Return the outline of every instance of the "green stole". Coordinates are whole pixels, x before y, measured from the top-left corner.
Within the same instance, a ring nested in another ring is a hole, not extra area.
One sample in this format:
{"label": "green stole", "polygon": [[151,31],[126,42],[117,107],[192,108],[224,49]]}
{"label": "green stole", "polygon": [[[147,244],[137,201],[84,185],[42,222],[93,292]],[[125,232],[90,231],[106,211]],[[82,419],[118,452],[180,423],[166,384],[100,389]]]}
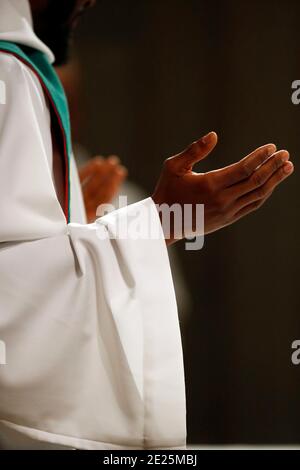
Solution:
{"label": "green stole", "polygon": [[70,160],[72,151],[71,134],[71,130],[69,112],[67,100],[61,83],[53,67],[44,53],[33,48],[6,41],[0,41],[0,52],[8,53],[13,55],[30,68],[35,74],[39,80],[44,91],[49,101],[53,111],[53,116],[56,116],[59,127],[61,131],[64,148],[64,156],[65,160],[64,164],[65,172],[65,205],[64,210],[67,222],[70,222]]}

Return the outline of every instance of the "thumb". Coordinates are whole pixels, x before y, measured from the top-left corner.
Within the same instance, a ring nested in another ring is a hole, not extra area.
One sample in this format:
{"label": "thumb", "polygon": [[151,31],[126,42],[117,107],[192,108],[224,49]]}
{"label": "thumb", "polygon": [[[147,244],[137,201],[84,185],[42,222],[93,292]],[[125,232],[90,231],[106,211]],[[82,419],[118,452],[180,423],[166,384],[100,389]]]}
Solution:
{"label": "thumb", "polygon": [[193,166],[198,162],[206,158],[210,154],[217,144],[218,140],[218,136],[215,132],[211,132],[199,140],[193,143],[186,149],[182,152],[174,157],[173,156],[174,161],[177,171],[181,171],[183,170],[188,171],[192,170]]}

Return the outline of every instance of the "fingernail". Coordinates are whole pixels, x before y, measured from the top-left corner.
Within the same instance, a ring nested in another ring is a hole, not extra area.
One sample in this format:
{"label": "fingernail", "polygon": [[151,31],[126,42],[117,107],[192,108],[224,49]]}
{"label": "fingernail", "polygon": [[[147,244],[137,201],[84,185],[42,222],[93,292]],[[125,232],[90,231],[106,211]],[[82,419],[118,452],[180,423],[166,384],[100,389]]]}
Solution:
{"label": "fingernail", "polygon": [[294,165],[290,162],[287,162],[284,167],[284,171],[286,174],[290,174],[292,173],[294,169]]}
{"label": "fingernail", "polygon": [[288,161],[290,157],[290,156],[289,152],[285,151],[283,151],[283,154],[281,158],[282,163],[284,163]]}
{"label": "fingernail", "polygon": [[213,132],[210,132],[201,139],[204,144],[208,143],[210,140],[213,134]]}

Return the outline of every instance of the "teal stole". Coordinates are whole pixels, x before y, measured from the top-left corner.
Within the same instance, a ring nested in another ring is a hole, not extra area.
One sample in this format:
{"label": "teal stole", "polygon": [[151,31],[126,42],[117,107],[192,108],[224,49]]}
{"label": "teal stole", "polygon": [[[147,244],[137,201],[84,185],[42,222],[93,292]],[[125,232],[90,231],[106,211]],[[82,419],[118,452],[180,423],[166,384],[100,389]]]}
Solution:
{"label": "teal stole", "polygon": [[64,211],[67,222],[70,222],[70,160],[72,152],[71,134],[71,130],[69,112],[67,100],[61,83],[53,67],[44,53],[33,48],[6,41],[0,41],[0,52],[11,54],[17,58],[31,69],[35,74],[39,80],[52,108],[53,114],[57,119],[58,127],[61,131],[64,150],[65,186],[65,204]]}

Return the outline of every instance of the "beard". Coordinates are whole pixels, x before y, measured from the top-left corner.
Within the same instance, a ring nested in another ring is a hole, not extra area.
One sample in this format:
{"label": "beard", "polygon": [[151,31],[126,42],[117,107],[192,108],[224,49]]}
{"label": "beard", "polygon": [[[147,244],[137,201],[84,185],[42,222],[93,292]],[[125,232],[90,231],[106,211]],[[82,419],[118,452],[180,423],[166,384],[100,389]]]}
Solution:
{"label": "beard", "polygon": [[55,56],[55,65],[64,65],[68,60],[73,37],[73,32],[74,28],[71,22],[71,19],[75,11],[76,4],[76,0],[65,0],[61,1],[53,0],[49,0],[48,6],[36,16],[33,15],[34,27],[36,33],[40,40],[44,42],[52,51]]}

